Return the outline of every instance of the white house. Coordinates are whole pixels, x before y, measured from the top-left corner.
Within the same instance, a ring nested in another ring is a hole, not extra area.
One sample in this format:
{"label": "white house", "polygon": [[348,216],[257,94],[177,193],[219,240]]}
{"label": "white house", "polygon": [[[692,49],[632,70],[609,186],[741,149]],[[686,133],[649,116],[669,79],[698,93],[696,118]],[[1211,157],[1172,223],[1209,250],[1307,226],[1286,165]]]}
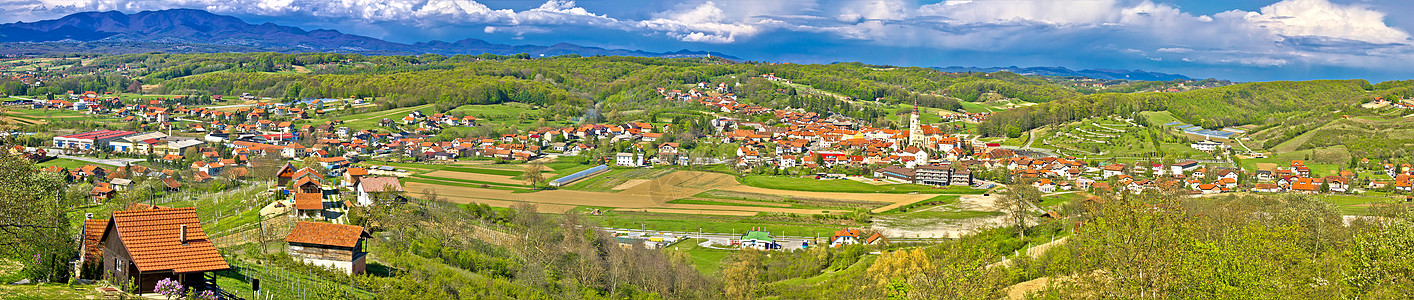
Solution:
{"label": "white house", "polygon": [[641,166],[641,162],[635,153],[616,153],[616,165],[620,166],[624,166],[633,167]]}
{"label": "white house", "polygon": [[376,199],[380,194],[389,193],[398,193],[403,192],[403,188],[398,181],[396,177],[362,177],[356,189],[357,194],[355,205],[366,206],[374,204]]}

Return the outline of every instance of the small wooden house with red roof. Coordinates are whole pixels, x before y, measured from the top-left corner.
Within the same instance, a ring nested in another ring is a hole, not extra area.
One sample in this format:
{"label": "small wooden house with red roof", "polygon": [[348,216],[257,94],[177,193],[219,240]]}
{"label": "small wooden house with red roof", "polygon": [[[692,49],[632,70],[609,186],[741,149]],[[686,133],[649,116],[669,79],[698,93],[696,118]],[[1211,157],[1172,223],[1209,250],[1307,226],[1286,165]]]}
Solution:
{"label": "small wooden house with red roof", "polygon": [[140,291],[152,291],[160,280],[170,278],[179,282],[184,286],[200,289],[208,284],[206,272],[225,270],[230,268],[203,230],[194,208],[159,208],[129,211],[116,211],[108,222],[100,239],[103,250],[103,270],[109,281],[123,285],[130,283]]}
{"label": "small wooden house with red roof", "polygon": [[362,227],[358,226],[316,222],[299,221],[293,228],[290,233],[285,239],[289,246],[289,255],[305,263],[342,270],[351,275],[363,274],[365,270],[365,259],[367,254],[364,250],[364,240],[372,236]]}
{"label": "small wooden house with red roof", "polygon": [[309,193],[296,191],[293,195],[295,201],[296,215],[301,218],[323,218],[325,208],[322,193]]}
{"label": "small wooden house with red roof", "polygon": [[288,163],[283,166],[277,171],[278,185],[280,186],[284,186],[293,180],[294,175],[296,171],[292,164]]}

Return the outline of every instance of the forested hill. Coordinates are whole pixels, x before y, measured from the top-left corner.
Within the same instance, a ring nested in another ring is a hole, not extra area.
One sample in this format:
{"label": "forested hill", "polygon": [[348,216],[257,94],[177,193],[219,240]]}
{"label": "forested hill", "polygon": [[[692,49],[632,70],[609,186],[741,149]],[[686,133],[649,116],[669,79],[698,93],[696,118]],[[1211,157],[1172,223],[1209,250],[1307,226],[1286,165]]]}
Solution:
{"label": "forested hill", "polygon": [[[66,68],[52,71],[62,73],[39,87],[0,82],[6,94],[59,94],[70,90],[127,91],[157,84],[157,92],[174,94],[238,95],[242,93],[281,99],[338,97],[374,98],[391,108],[441,102],[449,105],[524,102],[548,107],[561,106],[568,112],[602,102],[616,103],[657,99],[655,88],[707,83],[709,89],[724,84],[744,95],[745,102],[783,107],[801,103],[790,99],[808,96],[839,103],[827,105],[842,113],[858,111],[850,106],[866,105],[873,106],[913,103],[948,110],[961,110],[960,101],[974,101],[985,92],[1035,102],[1074,97],[1080,94],[1042,79],[1008,73],[976,74],[945,73],[925,68],[868,66],[856,63],[820,65],[743,63],[717,58],[584,57],[573,55],[539,58],[524,54],[512,56],[470,55],[369,56],[337,53],[173,54],[148,53],[97,57],[80,64],[78,59],[70,59]],[[879,114],[860,116],[871,120]]]}
{"label": "forested hill", "polygon": [[[172,9],[128,14],[116,11],[76,13],[52,20],[0,24],[0,54],[22,54],[26,55],[77,53],[119,54],[158,51],[190,53],[197,52],[304,52],[319,51],[349,53],[401,55],[431,53],[450,55],[488,53],[502,55],[522,53],[548,56],[574,54],[590,56],[605,55],[657,57],[683,57],[706,56],[707,52],[694,51],[658,52],[590,47],[564,43],[548,46],[495,44],[473,38],[452,42],[435,41],[406,44],[325,29],[309,30],[270,23],[252,24],[232,16],[218,15],[203,10],[185,9]],[[721,58],[721,53],[710,53]]]}
{"label": "forested hill", "polygon": [[1410,94],[1411,88],[1409,82],[1396,82],[1373,85],[1363,80],[1323,80],[1297,82],[1285,81],[1252,83],[1175,93],[1141,93],[1125,94],[1109,93],[1080,96],[998,113],[979,126],[980,133],[995,136],[1017,136],[1028,130],[1047,125],[1059,124],[1096,116],[1113,115],[1129,116],[1140,111],[1168,111],[1181,120],[1207,128],[1280,122],[1282,118],[1298,115],[1302,117],[1329,116],[1337,112],[1360,109],[1358,105],[1375,97]]}

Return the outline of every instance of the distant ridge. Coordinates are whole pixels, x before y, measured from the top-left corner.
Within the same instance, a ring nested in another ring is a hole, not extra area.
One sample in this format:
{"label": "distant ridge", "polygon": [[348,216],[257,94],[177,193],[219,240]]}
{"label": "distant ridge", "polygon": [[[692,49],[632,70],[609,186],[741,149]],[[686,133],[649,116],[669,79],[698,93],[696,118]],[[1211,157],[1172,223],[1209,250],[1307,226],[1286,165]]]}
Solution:
{"label": "distant ridge", "polygon": [[[238,18],[192,9],[171,9],[158,11],[146,11],[130,14],[115,11],[75,13],[58,19],[27,23],[23,22],[0,24],[0,54],[96,53],[101,54],[135,53],[157,51],[182,53],[191,52],[245,52],[262,51],[285,52],[333,52],[384,55],[400,55],[432,53],[445,55],[490,53],[500,55],[527,53],[533,56],[549,56],[573,54],[588,56],[705,57],[709,52],[683,50],[659,53],[636,50],[609,49],[564,43],[548,46],[495,44],[472,38],[451,42],[435,41],[403,44],[360,35],[345,34],[335,30],[309,30],[270,23],[250,24]],[[710,53],[714,56],[738,60],[733,56]]]}
{"label": "distant ridge", "polygon": [[934,69],[945,72],[981,72],[988,73],[1005,71],[1025,75],[1058,76],[1073,76],[1109,80],[1169,81],[1174,80],[1192,80],[1193,78],[1179,74],[1173,74],[1133,70],[1089,69],[1076,71],[1063,67],[1033,67],[1023,68],[1014,66],[1006,67],[995,67],[987,68],[952,66],[950,67],[934,67]]}

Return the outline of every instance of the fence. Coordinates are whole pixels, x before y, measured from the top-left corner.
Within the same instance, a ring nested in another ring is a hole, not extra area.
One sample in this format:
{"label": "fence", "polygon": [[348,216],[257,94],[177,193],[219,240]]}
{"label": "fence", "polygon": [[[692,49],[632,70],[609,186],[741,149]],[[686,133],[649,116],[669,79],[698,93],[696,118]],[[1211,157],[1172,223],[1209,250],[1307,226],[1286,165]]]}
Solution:
{"label": "fence", "polygon": [[247,243],[257,243],[269,240],[281,240],[291,232],[294,222],[288,213],[284,213],[263,218],[259,223],[252,223],[221,232],[208,234],[208,238],[212,240],[216,247],[227,247],[239,245]]}
{"label": "fence", "polygon": [[[238,287],[222,287],[239,297],[250,300],[299,299],[317,299],[319,294],[326,289],[333,289],[344,295],[354,295],[360,298],[371,298],[372,294],[346,284],[322,279],[316,276],[297,270],[287,269],[272,263],[260,264],[255,264],[239,260],[227,260],[232,269],[226,271],[222,271],[221,275],[239,280]],[[253,279],[259,279],[261,283],[261,290],[253,293],[251,284]]]}

